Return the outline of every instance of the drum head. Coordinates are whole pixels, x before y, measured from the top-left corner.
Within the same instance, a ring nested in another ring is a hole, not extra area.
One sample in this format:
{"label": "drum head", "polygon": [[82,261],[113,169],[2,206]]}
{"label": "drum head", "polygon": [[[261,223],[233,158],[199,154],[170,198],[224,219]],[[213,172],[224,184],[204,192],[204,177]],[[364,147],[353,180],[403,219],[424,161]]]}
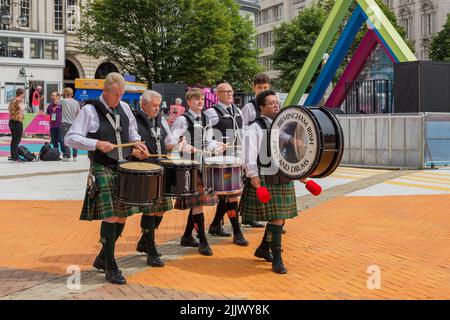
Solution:
{"label": "drum head", "polygon": [[159,162],[164,165],[169,165],[188,166],[196,166],[200,165],[200,163],[196,161],[189,160],[183,159],[161,159]]}
{"label": "drum head", "polygon": [[123,169],[134,171],[156,171],[161,170],[161,166],[160,166],[156,164],[144,162],[127,162],[119,165],[120,168]]}
{"label": "drum head", "polygon": [[273,122],[271,127],[270,142],[272,160],[282,174],[288,178],[293,179],[299,179],[308,177],[314,170],[320,157],[321,150],[322,138],[317,122],[311,111],[304,107],[294,106],[283,108]]}
{"label": "drum head", "polygon": [[216,156],[212,157],[209,157],[205,159],[205,164],[208,165],[217,165],[234,166],[238,166],[242,165],[242,162],[240,158],[231,156]]}

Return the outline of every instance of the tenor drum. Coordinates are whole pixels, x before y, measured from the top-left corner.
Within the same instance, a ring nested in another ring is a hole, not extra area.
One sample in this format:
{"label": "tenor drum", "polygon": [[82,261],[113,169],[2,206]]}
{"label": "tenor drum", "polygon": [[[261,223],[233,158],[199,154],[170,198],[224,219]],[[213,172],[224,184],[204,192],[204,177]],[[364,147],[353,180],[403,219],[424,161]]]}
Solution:
{"label": "tenor drum", "polygon": [[274,120],[271,127],[270,142],[272,159],[282,174],[291,179],[300,179],[309,177],[314,178],[323,178],[333,173],[341,162],[344,149],[344,141],[342,129],[336,117],[329,109],[321,107],[311,107],[291,106],[283,109]]}
{"label": "tenor drum", "polygon": [[205,160],[204,178],[206,190],[212,191],[219,195],[232,195],[241,193],[243,189],[243,184],[242,177],[243,173],[242,164],[239,158],[230,156],[216,156],[207,158]]}
{"label": "tenor drum", "polygon": [[139,206],[152,205],[158,202],[162,196],[163,184],[163,167],[159,165],[145,162],[126,162],[119,165],[117,173],[118,173],[116,195],[116,199],[125,204]]}
{"label": "tenor drum", "polygon": [[200,168],[200,163],[193,161],[181,159],[165,159],[159,161],[164,168],[164,186],[163,195],[169,197],[192,196],[197,194],[197,178]]}

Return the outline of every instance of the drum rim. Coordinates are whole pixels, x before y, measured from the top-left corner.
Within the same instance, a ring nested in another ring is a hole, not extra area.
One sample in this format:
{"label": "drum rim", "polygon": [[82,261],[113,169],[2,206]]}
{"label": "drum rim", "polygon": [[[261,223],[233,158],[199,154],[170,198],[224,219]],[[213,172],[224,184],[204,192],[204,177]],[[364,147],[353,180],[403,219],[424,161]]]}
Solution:
{"label": "drum rim", "polygon": [[[160,165],[155,163],[151,163],[142,161],[126,161],[128,162],[124,162],[117,165],[117,172],[128,172],[137,173],[135,172],[144,173],[151,173],[149,172],[157,173],[162,172],[164,168]],[[131,163],[129,162],[140,163],[145,163],[153,165],[157,167],[156,169],[150,170],[134,170],[129,168],[125,168],[121,167],[122,164]]]}
{"label": "drum rim", "polygon": [[315,128],[318,129],[318,147],[318,151],[314,160],[314,165],[312,165],[310,169],[301,175],[293,175],[286,173],[278,168],[279,172],[284,176],[289,179],[293,180],[297,180],[305,178],[310,176],[314,171],[317,167],[323,154],[323,147],[324,143],[323,139],[324,139],[322,134],[319,134],[322,131],[317,120],[315,116],[309,108],[304,106],[298,105],[292,105],[282,108],[273,121],[272,126],[284,110],[293,109],[297,109],[299,108],[305,111],[310,117],[314,123]]}
{"label": "drum rim", "polygon": [[336,146],[339,151],[335,153],[331,164],[320,174],[312,176],[310,177],[317,178],[323,178],[328,176],[332,174],[338,167],[342,159],[344,151],[344,137],[342,127],[339,121],[335,115],[328,108],[320,106],[314,108],[319,109],[325,113],[328,117],[332,119],[333,125],[335,127],[336,135],[336,142],[337,146]]}
{"label": "drum rim", "polygon": [[[229,156],[215,156],[213,157],[209,157],[204,159],[204,163],[206,167],[227,168],[225,167],[241,167],[244,165],[240,159],[239,157]],[[211,158],[218,158],[220,157],[228,157],[236,159],[237,159],[241,162],[239,164],[234,162],[235,163],[207,163],[207,160]]]}

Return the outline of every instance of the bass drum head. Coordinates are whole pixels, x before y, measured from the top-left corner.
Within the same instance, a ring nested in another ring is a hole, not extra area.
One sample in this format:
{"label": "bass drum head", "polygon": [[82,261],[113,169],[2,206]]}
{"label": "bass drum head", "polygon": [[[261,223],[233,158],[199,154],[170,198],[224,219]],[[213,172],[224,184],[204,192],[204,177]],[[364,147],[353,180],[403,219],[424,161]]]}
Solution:
{"label": "bass drum head", "polygon": [[298,106],[290,106],[282,109],[272,123],[270,137],[271,157],[281,174],[293,180],[309,177],[315,170],[321,156],[322,148],[323,143],[319,125],[314,115],[309,109]]}

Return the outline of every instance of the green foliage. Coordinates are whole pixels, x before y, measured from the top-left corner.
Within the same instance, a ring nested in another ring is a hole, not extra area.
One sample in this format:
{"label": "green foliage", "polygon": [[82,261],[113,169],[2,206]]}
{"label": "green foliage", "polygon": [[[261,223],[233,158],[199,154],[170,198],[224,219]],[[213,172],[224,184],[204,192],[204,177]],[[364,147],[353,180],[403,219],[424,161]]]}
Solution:
{"label": "green foliage", "polygon": [[[235,13],[226,1],[220,0],[118,0],[96,0],[89,5],[84,12],[80,30],[81,50],[85,53],[94,57],[105,56],[119,63],[129,73],[137,74],[140,79],[150,84],[157,82],[164,82],[211,85],[224,78],[234,80],[235,74],[253,72],[257,63],[257,51],[253,50],[255,45],[254,28],[248,21]],[[236,33],[239,33],[239,37],[249,41],[235,46]],[[230,72],[230,67],[234,67],[234,73]]]}
{"label": "green foliage", "polygon": [[436,35],[433,39],[431,46],[430,58],[434,61],[450,62],[450,15],[448,15],[446,24],[444,25],[443,30]]}

